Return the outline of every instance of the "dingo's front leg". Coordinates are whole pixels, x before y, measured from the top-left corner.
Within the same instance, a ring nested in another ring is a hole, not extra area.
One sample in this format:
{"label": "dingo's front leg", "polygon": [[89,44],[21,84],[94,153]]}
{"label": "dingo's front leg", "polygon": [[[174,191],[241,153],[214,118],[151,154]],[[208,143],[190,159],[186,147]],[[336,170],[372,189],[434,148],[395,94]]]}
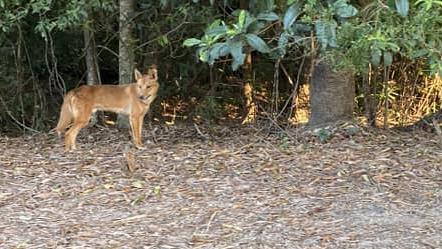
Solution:
{"label": "dingo's front leg", "polygon": [[143,117],[130,116],[130,123],[133,141],[136,148],[140,149],[144,148],[142,142],[141,136],[142,132],[142,125]]}

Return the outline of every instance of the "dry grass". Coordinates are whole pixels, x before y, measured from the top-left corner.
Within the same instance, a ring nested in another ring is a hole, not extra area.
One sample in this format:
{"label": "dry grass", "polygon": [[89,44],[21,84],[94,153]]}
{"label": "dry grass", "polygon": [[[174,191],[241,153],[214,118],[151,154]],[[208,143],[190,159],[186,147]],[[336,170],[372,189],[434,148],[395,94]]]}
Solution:
{"label": "dry grass", "polygon": [[311,141],[294,132],[284,137],[282,133],[268,134],[251,128],[217,127],[212,128],[187,126],[189,127],[156,127],[154,132],[145,131],[144,138],[156,141],[147,144],[145,150],[132,150],[127,133],[110,130],[87,129],[80,134],[78,152],[64,153],[59,140],[47,135],[12,138],[0,137],[0,248],[273,248],[442,248],[442,151],[435,134],[415,133],[362,132],[351,138],[345,138],[338,134],[326,144]]}

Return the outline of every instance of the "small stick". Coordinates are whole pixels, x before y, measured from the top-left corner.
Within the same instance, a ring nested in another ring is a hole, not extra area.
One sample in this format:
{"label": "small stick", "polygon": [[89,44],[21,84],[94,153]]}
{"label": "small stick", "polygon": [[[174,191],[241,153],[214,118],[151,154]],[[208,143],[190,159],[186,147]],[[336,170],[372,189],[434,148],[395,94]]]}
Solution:
{"label": "small stick", "polygon": [[208,136],[202,133],[196,123],[194,123],[194,126],[198,134],[205,139],[208,139]]}

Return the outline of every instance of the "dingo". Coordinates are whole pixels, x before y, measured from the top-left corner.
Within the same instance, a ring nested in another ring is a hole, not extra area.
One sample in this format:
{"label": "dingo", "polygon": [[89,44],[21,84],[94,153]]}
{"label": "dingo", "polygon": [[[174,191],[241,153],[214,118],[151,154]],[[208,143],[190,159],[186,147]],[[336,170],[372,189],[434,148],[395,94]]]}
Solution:
{"label": "dingo", "polygon": [[142,147],[141,137],[143,121],[145,115],[149,110],[151,104],[156,97],[159,86],[157,72],[157,68],[151,68],[147,74],[142,75],[139,71],[135,69],[135,77],[136,83],[120,85],[92,85],[94,86],[85,85],[73,90],[69,91],[64,98],[60,113],[59,121],[55,129],[60,136],[70,125],[65,135],[64,141],[66,150],[76,150],[76,138],[80,130],[88,124],[92,113],[98,110],[109,111],[128,115],[129,117],[131,132],[134,144],[138,148]]}

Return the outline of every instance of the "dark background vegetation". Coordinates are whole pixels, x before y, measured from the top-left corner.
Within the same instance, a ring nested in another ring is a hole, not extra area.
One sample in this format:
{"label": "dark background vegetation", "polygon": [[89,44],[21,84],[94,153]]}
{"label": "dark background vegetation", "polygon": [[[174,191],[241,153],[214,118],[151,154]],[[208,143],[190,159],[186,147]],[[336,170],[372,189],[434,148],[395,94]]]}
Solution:
{"label": "dark background vegetation", "polygon": [[[63,95],[69,90],[87,82],[88,67],[85,60],[91,55],[98,69],[98,82],[115,84],[120,81],[121,72],[119,44],[122,40],[119,24],[120,3],[132,1],[133,7],[128,23],[132,31],[130,50],[134,55],[128,65],[143,70],[156,63],[159,69],[161,89],[151,115],[156,121],[172,123],[181,121],[202,122],[253,122],[257,119],[275,121],[283,125],[304,123],[307,119],[309,94],[308,86],[318,60],[324,60],[337,71],[351,72],[350,80],[355,92],[353,112],[360,122],[388,127],[410,125],[426,115],[440,116],[442,99],[442,82],[437,75],[441,72],[442,7],[439,2],[427,0],[415,1],[321,1],[317,0],[295,1],[286,0],[192,1],[103,0],[83,1],[66,0],[58,1],[42,0],[28,1],[16,0],[8,1],[0,0],[0,131],[11,133],[48,130],[54,127]],[[237,58],[234,53],[214,55],[213,61],[201,59],[202,50],[213,52],[213,43],[182,46],[190,38],[228,44],[232,41],[244,40],[247,34],[255,34],[262,39],[254,43],[241,42],[244,59],[238,68],[232,67]],[[242,25],[239,9],[247,10],[244,15],[258,17],[261,13],[267,15],[253,31],[250,27],[235,31],[235,27]],[[222,21],[223,29],[214,35],[208,27],[217,19]],[[343,96],[330,96],[340,101]],[[84,39],[87,31],[92,39]],[[250,120],[251,108],[256,108]],[[86,52],[92,46],[92,55]],[[252,94],[245,93],[249,86]]]}

